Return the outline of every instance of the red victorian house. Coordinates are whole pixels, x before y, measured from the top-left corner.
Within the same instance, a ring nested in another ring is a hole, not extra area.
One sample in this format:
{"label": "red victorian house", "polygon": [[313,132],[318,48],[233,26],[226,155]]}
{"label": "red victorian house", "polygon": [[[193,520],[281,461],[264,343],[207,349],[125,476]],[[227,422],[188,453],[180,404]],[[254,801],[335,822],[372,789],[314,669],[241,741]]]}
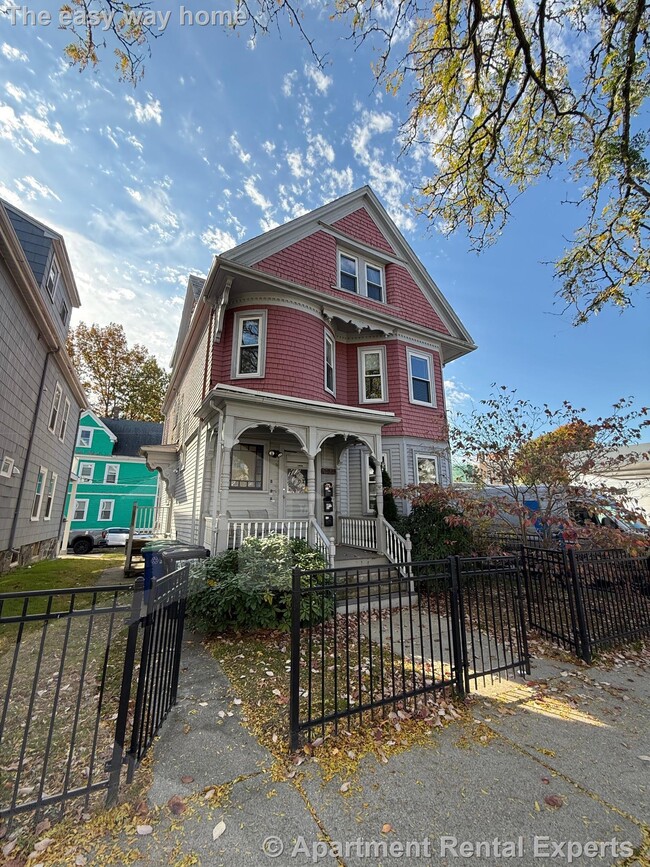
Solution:
{"label": "red victorian house", "polygon": [[245,535],[279,532],[306,538],[333,558],[334,544],[370,550],[394,560],[405,560],[404,542],[384,520],[380,465],[384,465],[396,487],[422,481],[450,484],[451,477],[442,366],[476,348],[472,339],[369,187],[365,187],[215,257],[205,282],[191,275],[173,359],[171,383],[165,400],[163,446],[145,447],[149,467],[159,469],[166,484],[161,513],[166,515],[163,530],[184,541],[206,544],[213,552],[237,545]]}

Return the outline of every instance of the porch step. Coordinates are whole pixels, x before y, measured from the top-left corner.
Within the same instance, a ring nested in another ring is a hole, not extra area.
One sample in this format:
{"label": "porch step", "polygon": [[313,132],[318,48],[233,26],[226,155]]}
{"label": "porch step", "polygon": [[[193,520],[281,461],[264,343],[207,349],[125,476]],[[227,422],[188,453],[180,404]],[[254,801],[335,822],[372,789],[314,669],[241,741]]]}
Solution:
{"label": "porch step", "polygon": [[380,566],[391,565],[387,557],[372,551],[345,546],[341,545],[336,548],[335,568],[349,569],[364,568],[369,568]]}
{"label": "porch step", "polygon": [[[336,607],[337,611],[346,611],[346,605],[349,612],[366,610],[370,609],[402,606],[411,604],[413,598],[417,598],[417,594],[411,590],[411,581],[407,579],[389,582],[381,580],[381,572],[370,570],[368,572],[359,576],[358,587],[350,587],[337,591],[337,598]],[[369,586],[369,581],[375,582],[380,582]]]}

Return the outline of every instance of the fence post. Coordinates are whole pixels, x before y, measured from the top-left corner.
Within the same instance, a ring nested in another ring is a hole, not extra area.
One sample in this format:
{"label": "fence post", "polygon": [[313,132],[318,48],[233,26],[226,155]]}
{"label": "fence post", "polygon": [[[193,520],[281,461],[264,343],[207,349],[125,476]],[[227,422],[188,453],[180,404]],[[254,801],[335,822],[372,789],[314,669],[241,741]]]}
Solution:
{"label": "fence post", "polygon": [[571,577],[576,609],[577,623],[581,641],[580,655],[583,660],[589,664],[592,660],[591,643],[586,618],[582,588],[578,572],[575,554],[575,550],[571,547],[568,552],[568,558],[570,566]]}
{"label": "fence post", "polygon": [[[523,601],[524,587],[525,586],[527,605],[530,619],[530,602],[525,557],[525,548],[522,546],[520,558],[515,558],[517,569],[517,583],[518,609],[520,624],[520,631],[521,643],[524,656],[525,672],[529,676],[531,673],[530,658],[528,645],[527,632],[527,623],[525,618]],[[522,572],[525,579],[526,580],[522,580]]]}
{"label": "fence post", "polygon": [[528,616],[528,625],[532,625],[533,620],[532,613],[532,603],[531,599],[532,593],[530,585],[527,556],[525,544],[520,547],[521,568],[523,573],[524,583],[526,594],[526,604]]}
{"label": "fence post", "polygon": [[290,738],[290,751],[295,752],[299,747],[299,718],[300,696],[300,615],[301,593],[301,571],[299,567],[295,567],[292,571],[291,627],[291,659],[289,708]]}
{"label": "fence post", "polygon": [[140,622],[143,594],[142,580],[138,579],[134,587],[131,610],[128,621],[128,631],[120,693],[117,719],[115,725],[115,734],[110,769],[109,782],[106,803],[109,807],[114,805],[117,801],[126,741],[126,733],[130,695],[132,683]]}
{"label": "fence post", "polygon": [[448,559],[451,580],[450,590],[453,666],[458,694],[462,697],[469,691],[469,673],[467,669],[467,659],[465,639],[464,608],[460,583],[460,557],[451,555]]}

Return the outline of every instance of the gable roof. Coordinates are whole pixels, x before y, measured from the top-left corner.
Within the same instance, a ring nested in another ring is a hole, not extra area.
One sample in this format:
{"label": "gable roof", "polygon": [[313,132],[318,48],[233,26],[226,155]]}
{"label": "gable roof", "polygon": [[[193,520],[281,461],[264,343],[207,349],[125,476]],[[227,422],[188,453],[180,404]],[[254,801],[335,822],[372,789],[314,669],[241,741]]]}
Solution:
{"label": "gable roof", "polygon": [[451,336],[467,345],[468,352],[476,348],[472,338],[435,282],[428,273],[371,188],[367,185],[282,225],[242,243],[216,257],[206,283],[206,292],[221,261],[249,267],[320,230],[327,232],[345,243],[352,243],[361,248],[363,244],[354,240],[334,224],[361,208],[365,209],[386,240],[393,253],[385,252],[386,260],[397,262],[407,268],[434,310],[440,317],[448,329]]}
{"label": "gable roof", "polygon": [[98,428],[104,431],[112,442],[115,443],[117,438],[115,434],[108,428],[104,422],[92,409],[88,408],[80,415],[79,426],[83,428],[83,419],[86,417],[91,417],[96,423]]}
{"label": "gable roof", "polygon": [[122,456],[141,457],[140,448],[144,445],[159,445],[162,441],[163,427],[162,423],[109,418],[103,416],[101,420],[104,425],[111,430],[117,440],[113,449],[113,456]]}

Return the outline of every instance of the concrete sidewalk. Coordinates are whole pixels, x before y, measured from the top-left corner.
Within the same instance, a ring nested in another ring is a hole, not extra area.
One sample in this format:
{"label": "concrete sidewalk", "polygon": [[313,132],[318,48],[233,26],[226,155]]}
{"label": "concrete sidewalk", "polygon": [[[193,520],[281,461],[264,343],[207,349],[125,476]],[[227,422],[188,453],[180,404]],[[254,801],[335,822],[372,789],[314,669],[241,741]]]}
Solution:
{"label": "concrete sidewalk", "polygon": [[[508,853],[520,865],[569,863],[586,864],[650,865],[650,680],[646,671],[625,665],[611,673],[548,661],[534,662],[530,685],[512,681],[488,689],[470,702],[472,721],[435,730],[430,747],[414,747],[383,764],[371,757],[363,761],[346,794],[341,793],[341,778],[324,783],[318,764],[308,760],[294,779],[286,779],[271,756],[243,727],[230,684],[197,639],[185,643],[179,702],[164,725],[154,749],[149,805],[154,809],[153,832],[145,836],[116,836],[88,855],[87,864],[129,864],[137,854],[137,863],[237,867],[241,865],[335,863],[324,840],[339,844],[340,865],[453,864],[468,858],[473,863],[500,863]],[[187,807],[175,816],[167,803],[178,795]],[[213,828],[223,822],[222,834],[213,840]],[[644,852],[629,858],[632,848]]]}

